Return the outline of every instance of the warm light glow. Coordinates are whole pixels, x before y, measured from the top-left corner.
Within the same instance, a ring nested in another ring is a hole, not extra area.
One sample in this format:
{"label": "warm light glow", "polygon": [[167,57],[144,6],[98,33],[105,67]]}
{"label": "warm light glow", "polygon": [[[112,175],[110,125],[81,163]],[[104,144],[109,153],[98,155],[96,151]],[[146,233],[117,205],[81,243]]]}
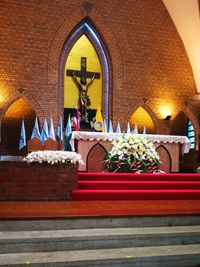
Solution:
{"label": "warm light glow", "polygon": [[147,133],[151,134],[155,133],[155,129],[154,124],[150,116],[146,111],[146,110],[141,107],[139,107],[133,114],[130,120],[130,124],[132,131],[134,128],[135,124],[137,124],[139,133],[142,133],[143,131],[144,126],[146,126],[147,132]]}
{"label": "warm light glow", "polygon": [[200,70],[200,18],[199,11],[198,0],[163,0],[164,3],[181,37],[189,58],[193,72],[195,81],[196,82],[197,92],[200,93],[200,74],[199,76]]}
{"label": "warm light glow", "polygon": [[7,109],[7,110],[4,116],[4,119],[8,120],[19,119],[19,118],[21,119],[26,116],[31,116],[32,110],[32,108],[28,102],[22,98],[21,98],[17,100]]}
{"label": "warm light glow", "polygon": [[162,117],[162,119],[164,119],[168,116],[171,116],[172,114],[172,112],[171,107],[170,107],[166,105],[163,105],[159,107],[159,111]]}
{"label": "warm light glow", "polygon": [[9,89],[5,82],[1,81],[3,82],[0,82],[0,108],[9,96]]}

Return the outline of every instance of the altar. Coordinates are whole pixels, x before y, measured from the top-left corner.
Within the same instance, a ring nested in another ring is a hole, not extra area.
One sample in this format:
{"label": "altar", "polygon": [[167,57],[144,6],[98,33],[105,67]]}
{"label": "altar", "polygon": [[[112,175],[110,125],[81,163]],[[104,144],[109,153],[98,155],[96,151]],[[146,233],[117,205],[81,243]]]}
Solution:
{"label": "altar", "polygon": [[[76,152],[82,155],[85,165],[79,166],[79,171],[89,171],[100,172],[104,170],[103,161],[104,156],[106,152],[110,151],[112,147],[112,142],[115,138],[124,135],[121,133],[115,133],[95,132],[77,131],[72,132],[72,139]],[[179,172],[179,159],[184,153],[188,153],[190,148],[190,144],[189,139],[185,136],[161,135],[156,135],[146,134],[147,138],[152,141],[159,155],[161,160],[160,169],[166,172]]]}

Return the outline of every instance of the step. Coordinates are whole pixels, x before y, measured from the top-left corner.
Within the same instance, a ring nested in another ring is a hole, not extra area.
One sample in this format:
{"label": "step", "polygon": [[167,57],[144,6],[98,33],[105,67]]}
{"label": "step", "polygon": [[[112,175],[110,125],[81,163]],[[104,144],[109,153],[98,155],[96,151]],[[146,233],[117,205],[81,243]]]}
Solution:
{"label": "step", "polygon": [[0,255],[0,266],[10,266],[20,267],[28,265],[35,266],[51,267],[68,266],[72,267],[85,266],[98,267],[102,266],[107,267],[113,266],[118,267],[126,266],[145,267],[192,267],[200,265],[200,245],[176,245],[174,246],[162,246],[140,247],[119,248],[111,249],[87,250],[64,251],[50,252],[15,253],[3,254]]}
{"label": "step", "polygon": [[146,246],[180,245],[185,244],[200,244],[200,225],[193,226],[174,226],[162,227],[120,228],[87,229],[65,230],[34,231],[8,231],[0,232],[0,253],[21,252],[28,252],[57,251],[70,250],[93,249],[114,248],[118,248]]}
{"label": "step", "polygon": [[144,227],[156,227],[179,226],[189,226],[200,225],[200,215],[171,215],[159,216],[153,215],[155,216],[137,216],[103,217],[86,217],[55,219],[44,219],[16,220],[0,220],[0,231],[37,231],[52,230],[83,229],[87,229],[102,228],[106,228],[137,227],[137,228]]}
{"label": "step", "polygon": [[72,192],[72,200],[105,200],[156,200],[183,199],[200,199],[200,190],[76,190]]}
{"label": "step", "polygon": [[133,189],[131,190],[142,189],[142,190],[149,189],[153,189],[157,190],[164,189],[170,190],[181,189],[200,189],[200,181],[134,181],[92,181],[83,180],[78,182],[79,186],[79,189],[98,190],[119,190],[117,189],[124,190],[128,190]]}
{"label": "step", "polygon": [[158,181],[200,181],[200,176],[199,174],[187,173],[172,173],[156,174],[152,174],[150,173],[146,174],[122,173],[97,173],[83,172],[79,172],[79,180],[116,180],[131,181],[135,180],[142,181],[147,181],[151,180]]}

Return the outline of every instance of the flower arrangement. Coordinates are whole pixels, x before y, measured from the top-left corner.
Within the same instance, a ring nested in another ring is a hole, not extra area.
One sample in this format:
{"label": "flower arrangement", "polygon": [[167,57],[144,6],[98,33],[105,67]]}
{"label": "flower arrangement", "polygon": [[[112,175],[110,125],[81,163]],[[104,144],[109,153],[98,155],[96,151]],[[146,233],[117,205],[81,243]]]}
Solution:
{"label": "flower arrangement", "polygon": [[25,162],[29,164],[33,163],[37,163],[41,164],[46,163],[51,165],[58,164],[66,165],[67,164],[84,164],[81,158],[81,155],[76,153],[77,152],[61,151],[53,151],[47,150],[49,151],[38,151],[29,153],[23,160]]}
{"label": "flower arrangement", "polygon": [[148,138],[143,135],[128,134],[124,134],[123,136],[115,139],[112,143],[113,146],[110,152],[107,153],[105,157],[105,164],[108,172],[154,172],[158,171],[159,162],[160,158],[155,149],[152,142]]}

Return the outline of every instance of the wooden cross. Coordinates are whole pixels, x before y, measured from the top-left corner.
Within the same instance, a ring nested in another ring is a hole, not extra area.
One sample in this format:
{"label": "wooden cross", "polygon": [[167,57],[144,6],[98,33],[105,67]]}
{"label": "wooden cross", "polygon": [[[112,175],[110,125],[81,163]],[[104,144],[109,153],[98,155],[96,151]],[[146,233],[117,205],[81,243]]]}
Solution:
{"label": "wooden cross", "polygon": [[67,69],[66,74],[68,76],[73,76],[73,72],[76,77],[85,78],[85,79],[88,78],[93,78],[94,74],[95,75],[95,79],[99,79],[100,77],[100,73],[96,72],[91,72],[87,71],[87,58],[85,57],[81,57],[81,70],[73,70]]}

